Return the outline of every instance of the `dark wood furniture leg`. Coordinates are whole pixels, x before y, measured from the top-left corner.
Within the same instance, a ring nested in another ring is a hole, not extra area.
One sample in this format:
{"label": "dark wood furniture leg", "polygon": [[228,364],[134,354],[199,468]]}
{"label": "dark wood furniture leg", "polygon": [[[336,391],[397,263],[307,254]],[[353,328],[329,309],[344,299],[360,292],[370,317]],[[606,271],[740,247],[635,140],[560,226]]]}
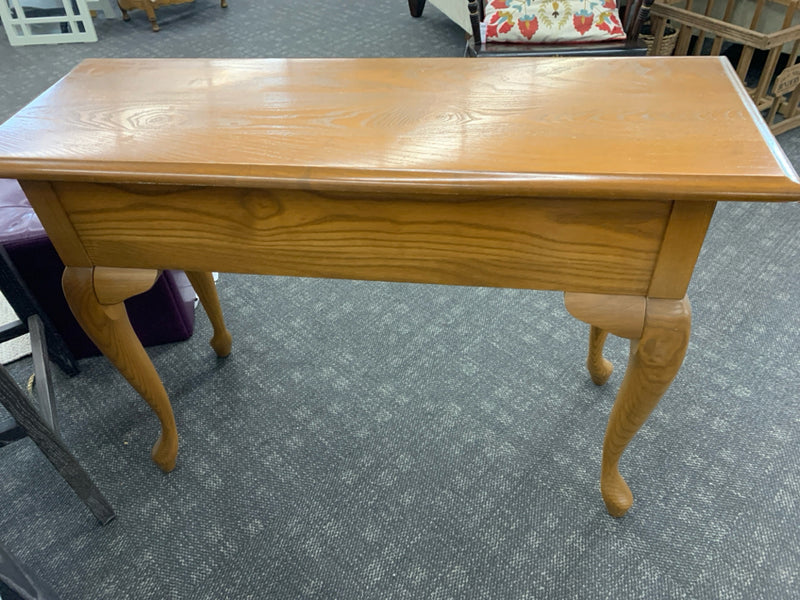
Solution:
{"label": "dark wood furniture leg", "polygon": [[423,12],[425,6],[426,0],[408,0],[409,8],[411,16],[416,18],[421,16]]}
{"label": "dark wood furniture leg", "polygon": [[[33,405],[4,367],[0,364],[0,401],[19,425],[35,443],[102,525],[104,525],[116,517],[113,509],[52,427]],[[45,371],[41,380],[37,377],[39,392],[47,394],[48,412],[53,413],[53,395],[47,368],[45,343],[41,331],[40,325],[36,323],[38,317],[34,316],[31,320],[31,340],[34,357],[38,354]],[[35,358],[34,363],[39,360]]]}
{"label": "dark wood furniture leg", "polygon": [[26,600],[58,600],[58,597],[51,587],[32,572],[13,555],[0,544],[0,593],[3,599],[13,600],[17,599]]}
{"label": "dark wood furniture leg", "polygon": [[4,248],[0,245],[0,289],[20,321],[13,322],[0,328],[0,342],[8,341],[28,332],[28,319],[33,315],[38,315],[43,324],[47,342],[47,347],[50,359],[57,364],[64,373],[70,376],[76,375],[79,371],[76,360],[64,341],[57,331],[47,315],[38,304],[24,283]]}

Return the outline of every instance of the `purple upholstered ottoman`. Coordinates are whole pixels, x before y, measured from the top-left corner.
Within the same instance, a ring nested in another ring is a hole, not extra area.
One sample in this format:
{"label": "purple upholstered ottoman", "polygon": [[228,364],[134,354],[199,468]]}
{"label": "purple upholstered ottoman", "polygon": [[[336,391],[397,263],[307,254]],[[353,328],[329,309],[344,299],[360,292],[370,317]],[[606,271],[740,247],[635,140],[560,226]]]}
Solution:
{"label": "purple upholstered ottoman", "polygon": [[[0,179],[0,241],[33,296],[48,316],[76,358],[81,358],[101,354],[85,334],[71,313],[61,288],[61,277],[64,266],[56,252],[18,183],[14,180]],[[149,291],[129,299],[125,302],[132,325],[143,345],[147,346],[186,340],[193,334],[195,291],[182,271],[164,271]]]}

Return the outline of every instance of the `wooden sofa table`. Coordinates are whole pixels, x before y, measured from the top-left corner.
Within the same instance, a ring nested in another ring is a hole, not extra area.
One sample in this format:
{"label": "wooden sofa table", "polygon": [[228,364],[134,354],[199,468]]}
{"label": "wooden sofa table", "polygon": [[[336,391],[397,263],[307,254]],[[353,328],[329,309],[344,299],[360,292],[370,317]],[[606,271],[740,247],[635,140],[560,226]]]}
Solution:
{"label": "wooden sofa table", "polygon": [[604,384],[612,368],[601,354],[607,332],[631,339],[630,360],[611,413],[603,447],[600,488],[609,513],[619,517],[632,505],[632,494],[617,468],[621,454],[671,383],[682,362],[690,334],[690,309],[686,292],[716,201],[787,201],[800,199],[798,178],[725,60],[714,57],[639,58],[615,59],[465,59],[131,60],[87,60],[0,127],[0,177],[18,178],[67,267],[62,282],[71,307],[89,335],[153,409],[162,427],[152,458],[166,472],[174,467],[179,442],[170,402],[155,369],[130,328],[122,300],[150,287],[160,269],[186,269],[214,326],[213,348],[225,356],[231,345],[209,271],[563,290],[568,311],[591,326],[588,368],[594,382]]}

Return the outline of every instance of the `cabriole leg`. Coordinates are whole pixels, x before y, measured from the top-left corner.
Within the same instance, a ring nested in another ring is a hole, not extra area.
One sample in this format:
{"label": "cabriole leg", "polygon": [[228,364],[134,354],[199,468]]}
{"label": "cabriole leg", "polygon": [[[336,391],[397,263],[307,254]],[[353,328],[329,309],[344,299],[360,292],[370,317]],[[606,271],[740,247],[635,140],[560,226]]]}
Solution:
{"label": "cabriole leg", "polygon": [[617,518],[624,515],[633,503],[633,496],[626,482],[619,473],[618,464],[623,451],[665,393],[681,366],[689,340],[691,312],[688,300],[653,299],[644,297],[577,293],[566,293],[565,298],[566,309],[575,317],[592,325],[587,364],[593,382],[603,384],[611,373],[612,366],[601,354],[608,333],[630,339],[631,345],[628,366],[611,412],[604,440],[601,473],[601,492],[609,513]]}
{"label": "cabriole leg", "polygon": [[157,22],[155,10],[153,6],[148,2],[144,2],[144,9],[151,24],[152,30],[154,32],[159,32],[160,28]]}
{"label": "cabriole leg", "polygon": [[688,299],[678,300],[648,299],[644,327],[641,338],[632,340],[627,369],[610,415],[604,441],[601,474],[601,492],[608,511],[612,516],[619,517],[624,515],[633,503],[633,496],[627,484],[620,474],[618,468],[619,459],[630,441],[656,406],[676,375],[683,361],[690,336],[691,311]]}
{"label": "cabriole leg", "polygon": [[613,366],[611,362],[604,358],[603,351],[608,332],[596,326],[591,326],[589,341],[589,350],[586,364],[592,380],[596,385],[602,385],[606,383],[613,371]]}
{"label": "cabriole leg", "polygon": [[187,271],[186,274],[199,298],[208,316],[214,331],[210,344],[219,357],[225,357],[231,353],[232,337],[225,324],[215,284],[211,272],[191,272]]}
{"label": "cabriole leg", "polygon": [[161,433],[151,452],[152,460],[165,472],[171,471],[175,465],[178,446],[177,430],[172,409],[166,392],[156,370],[131,326],[124,303],[125,299],[148,290],[156,280],[159,271],[139,269],[80,268],[67,267],[63,273],[62,283],[65,296],[75,317],[90,338],[133,387],[147,402],[160,421]]}

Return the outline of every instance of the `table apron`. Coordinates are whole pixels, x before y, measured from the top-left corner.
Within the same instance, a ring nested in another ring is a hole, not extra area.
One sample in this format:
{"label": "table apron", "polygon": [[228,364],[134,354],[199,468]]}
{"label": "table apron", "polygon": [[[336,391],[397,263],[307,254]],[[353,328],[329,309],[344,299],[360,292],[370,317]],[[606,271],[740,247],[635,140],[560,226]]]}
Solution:
{"label": "table apron", "polygon": [[616,294],[647,295],[659,258],[659,253],[676,203],[667,201],[606,200],[452,195],[381,195],[358,193],[329,193],[301,190],[52,182],[50,197],[34,193],[31,202],[45,224],[50,213],[59,220],[66,216],[74,231],[53,241],[62,257],[85,255],[93,266],[192,270],[556,290]]}

